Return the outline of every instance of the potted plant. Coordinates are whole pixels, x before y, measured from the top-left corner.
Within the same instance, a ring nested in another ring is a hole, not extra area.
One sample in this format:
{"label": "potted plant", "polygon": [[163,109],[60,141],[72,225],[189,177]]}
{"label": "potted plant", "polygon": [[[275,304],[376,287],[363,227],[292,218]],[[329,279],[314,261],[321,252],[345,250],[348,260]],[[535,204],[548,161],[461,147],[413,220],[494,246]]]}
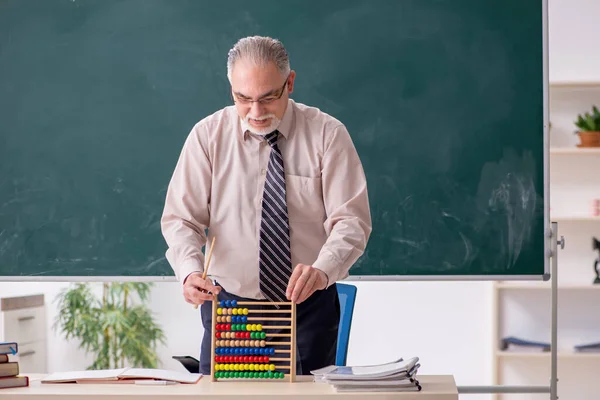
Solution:
{"label": "potted plant", "polygon": [[102,284],[102,298],[96,296],[90,283],[76,283],[62,290],[55,300],[58,304],[58,311],[53,327],[61,330],[66,340],[77,339],[80,343],[80,348],[95,355],[94,362],[87,368],[93,370],[129,367],[156,368],[158,364],[156,349],[158,343],[166,344],[164,332],[154,319],[146,304],[152,283],[128,283],[114,282]]}
{"label": "potted plant", "polygon": [[575,124],[579,130],[575,132],[579,135],[580,141],[579,147],[600,147],[600,113],[595,104],[592,108],[592,113],[588,112],[582,115],[580,114],[575,122]]}

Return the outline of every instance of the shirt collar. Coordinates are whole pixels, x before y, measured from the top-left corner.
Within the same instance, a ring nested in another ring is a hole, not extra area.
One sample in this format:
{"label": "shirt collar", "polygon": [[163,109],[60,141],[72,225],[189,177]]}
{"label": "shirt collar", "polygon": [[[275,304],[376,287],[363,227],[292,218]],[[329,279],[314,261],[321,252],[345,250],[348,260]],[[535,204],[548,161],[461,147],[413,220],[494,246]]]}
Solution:
{"label": "shirt collar", "polygon": [[[289,138],[292,124],[293,116],[293,100],[288,99],[288,103],[285,112],[279,125],[277,129],[280,133],[283,136],[287,139]],[[241,132],[241,125],[239,122],[239,115],[238,117],[238,125],[240,128],[241,135],[244,141],[250,136],[258,136],[256,135],[252,135],[249,131]]]}

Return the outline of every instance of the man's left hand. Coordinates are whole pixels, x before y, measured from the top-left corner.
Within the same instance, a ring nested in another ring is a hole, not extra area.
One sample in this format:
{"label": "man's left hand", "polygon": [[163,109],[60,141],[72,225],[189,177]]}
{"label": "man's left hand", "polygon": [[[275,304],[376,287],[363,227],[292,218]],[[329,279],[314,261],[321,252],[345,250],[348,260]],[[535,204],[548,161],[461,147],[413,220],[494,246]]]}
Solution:
{"label": "man's left hand", "polygon": [[298,264],[291,275],[286,294],[287,299],[297,304],[301,303],[311,296],[317,290],[325,289],[327,282],[327,276],[324,272],[309,265]]}

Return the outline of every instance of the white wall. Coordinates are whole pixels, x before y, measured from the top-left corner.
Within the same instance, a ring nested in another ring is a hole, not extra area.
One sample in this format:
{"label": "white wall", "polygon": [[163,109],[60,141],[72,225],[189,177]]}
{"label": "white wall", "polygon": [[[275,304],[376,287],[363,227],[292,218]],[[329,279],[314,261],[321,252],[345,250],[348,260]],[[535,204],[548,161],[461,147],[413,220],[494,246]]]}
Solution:
{"label": "white wall", "polygon": [[[453,374],[458,385],[487,385],[492,383],[492,291],[490,282],[355,282],[359,289],[348,359],[349,364],[366,364],[386,361],[401,356],[405,357],[418,356],[422,359],[422,374]],[[550,0],[550,80],[600,80],[600,54],[595,51],[600,34],[600,0]],[[178,363],[171,359],[172,355],[198,355],[202,330],[198,311],[183,301],[179,284],[175,282],[158,282],[151,296],[152,306],[168,337],[168,345],[158,350],[164,368],[183,369]],[[48,371],[59,371],[85,368],[91,359],[78,350],[75,343],[67,343],[54,333],[49,332]],[[34,283],[0,283],[0,297],[44,292],[48,306],[48,330],[56,314],[52,299],[65,284],[61,283],[36,284]],[[556,117],[556,129],[568,129],[569,116]],[[488,395],[470,395],[467,399],[488,399]],[[576,139],[565,136],[557,140],[571,141]]]}
{"label": "white wall", "polygon": [[600,2],[596,0],[548,0],[549,18],[549,31],[550,65],[549,77],[551,81],[596,81],[600,79],[600,53],[596,51],[600,37],[600,29],[598,25],[598,18],[600,14]]}

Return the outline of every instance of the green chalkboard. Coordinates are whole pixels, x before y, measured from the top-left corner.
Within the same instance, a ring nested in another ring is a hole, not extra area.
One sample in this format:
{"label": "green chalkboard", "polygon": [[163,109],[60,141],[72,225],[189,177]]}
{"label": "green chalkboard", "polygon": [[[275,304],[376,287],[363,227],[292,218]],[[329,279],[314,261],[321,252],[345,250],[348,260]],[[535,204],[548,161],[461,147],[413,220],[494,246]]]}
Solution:
{"label": "green chalkboard", "polygon": [[355,276],[431,276],[435,277],[542,276],[545,271],[545,173],[543,1],[501,0],[316,0],[203,1],[193,0],[0,0],[0,279],[25,278],[134,276],[171,277],[173,272],[164,257],[166,247],[160,231],[160,219],[167,184],[184,141],[194,123],[230,102],[226,68],[226,51],[242,36],[261,34],[280,38],[288,49],[297,76],[294,100],[318,107],[345,122],[362,159],[367,175],[374,229],[367,250],[350,272]]}

